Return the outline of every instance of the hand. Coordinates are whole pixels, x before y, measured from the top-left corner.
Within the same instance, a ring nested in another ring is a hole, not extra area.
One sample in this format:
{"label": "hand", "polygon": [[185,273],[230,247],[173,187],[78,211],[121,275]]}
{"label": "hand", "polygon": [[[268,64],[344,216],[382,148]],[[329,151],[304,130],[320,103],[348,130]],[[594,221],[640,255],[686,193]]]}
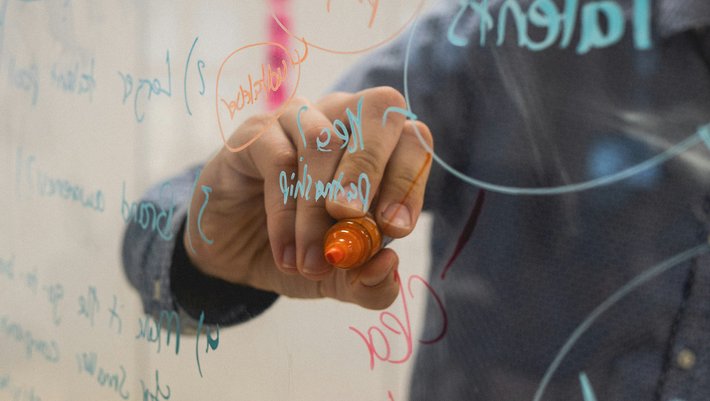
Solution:
{"label": "hand", "polygon": [[[404,237],[412,231],[421,211],[431,160],[415,134],[413,123],[426,142],[432,147],[431,134],[424,123],[408,121],[399,113],[389,113],[383,127],[383,115],[390,106],[405,108],[403,96],[392,88],[380,87],[365,90],[356,94],[334,93],[314,104],[302,99],[293,99],[280,116],[266,114],[248,119],[226,142],[235,148],[262,134],[241,152],[231,152],[226,146],[204,166],[193,195],[188,225],[184,241],[192,262],[204,273],[228,281],[299,298],[328,297],[374,309],[384,309],[396,299],[399,287],[396,281],[398,258],[392,249],[383,249],[367,263],[355,269],[342,270],[331,267],[323,257],[323,236],[336,219],[365,215],[362,204],[341,199],[315,199],[315,187],[318,180],[326,184],[343,173],[342,186],[347,189],[365,172],[372,186],[363,204],[372,204],[376,194],[376,203],[370,209],[384,235],[396,238]],[[349,120],[356,116],[361,101],[361,127],[363,148],[350,152],[356,142],[341,149],[345,141],[334,133],[334,122],[340,119],[351,132]],[[285,198],[280,177],[284,171],[289,183],[295,183],[304,173],[305,164],[313,182],[309,199],[299,196]],[[332,134],[329,145],[323,146],[326,137],[323,128],[329,128]],[[209,193],[202,190],[204,185],[212,189]],[[296,173],[296,179],[290,180],[292,172]],[[203,208],[206,195],[210,198]]]}

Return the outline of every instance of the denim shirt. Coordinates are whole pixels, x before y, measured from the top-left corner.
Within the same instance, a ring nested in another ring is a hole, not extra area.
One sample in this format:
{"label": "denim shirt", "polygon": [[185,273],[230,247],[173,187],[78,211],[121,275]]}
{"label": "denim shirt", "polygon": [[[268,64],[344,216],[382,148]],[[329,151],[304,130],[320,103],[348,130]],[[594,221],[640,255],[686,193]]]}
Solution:
{"label": "denim shirt", "polygon": [[[511,1],[491,1],[487,6],[492,20],[480,10],[485,1],[444,1],[394,43],[366,57],[341,79],[337,89],[353,91],[377,85],[390,85],[406,93],[411,113],[431,127],[436,153],[424,206],[434,215],[430,285],[437,296],[428,298],[426,326],[420,338],[439,340],[419,347],[410,394],[411,400],[557,400],[604,401],[710,401],[710,33],[710,2],[703,0],[662,0],[651,3],[650,46],[643,48],[633,30],[634,7],[645,1],[617,1],[624,12],[626,29],[618,41],[580,52],[583,19],[578,17],[567,47],[559,41],[537,52],[524,45],[510,15],[502,33],[497,31],[502,7],[510,6]],[[128,227],[123,247],[126,273],[141,294],[147,312],[176,307],[193,316],[203,308],[211,321],[229,325],[254,316],[267,308],[276,296],[201,277],[187,262],[181,244],[152,239],[153,233]],[[195,174],[194,170],[172,180],[184,189],[183,205],[175,216],[183,216]],[[526,33],[539,44],[546,32],[529,21]],[[145,198],[160,203],[155,188]],[[604,29],[615,25],[608,19],[598,24]],[[550,3],[519,1],[524,12],[529,4]],[[446,314],[446,332],[442,332],[442,309]],[[581,6],[600,2],[582,1]]]}

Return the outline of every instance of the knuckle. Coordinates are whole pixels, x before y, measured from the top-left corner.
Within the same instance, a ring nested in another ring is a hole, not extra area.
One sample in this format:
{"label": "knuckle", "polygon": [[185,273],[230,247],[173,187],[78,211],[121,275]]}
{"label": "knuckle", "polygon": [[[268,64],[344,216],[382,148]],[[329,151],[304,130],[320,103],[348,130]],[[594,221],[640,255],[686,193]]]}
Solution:
{"label": "knuckle", "polygon": [[232,133],[227,142],[230,146],[239,146],[248,141],[256,135],[266,131],[275,121],[274,117],[267,114],[258,114],[249,117]]}
{"label": "knuckle", "polygon": [[242,125],[246,131],[257,130],[261,130],[266,128],[274,122],[274,117],[268,114],[256,114],[248,117]]}
{"label": "knuckle", "polygon": [[[383,310],[389,307],[396,300],[398,293],[398,288],[394,285],[388,285],[381,288],[371,289],[368,291],[364,291],[358,295],[358,302],[362,307],[373,310]],[[372,291],[378,291],[378,294],[372,294]]]}
{"label": "knuckle", "polygon": [[323,98],[326,98],[330,96],[336,97],[340,97],[341,98],[347,96],[352,96],[352,92],[342,91],[334,91],[332,92]]}
{"label": "knuckle", "polygon": [[292,106],[299,107],[305,105],[309,105],[310,103],[308,99],[302,96],[295,96],[290,102]]}
{"label": "knuckle", "polygon": [[276,199],[273,204],[267,206],[266,210],[268,226],[270,230],[269,237],[272,239],[278,238],[280,234],[289,232],[290,227],[284,225],[295,218],[294,210],[287,202],[285,205],[281,199]]}
{"label": "knuckle", "polygon": [[350,174],[356,176],[362,173],[368,174],[370,176],[376,176],[380,175],[384,169],[385,161],[379,147],[370,146],[358,151],[351,159],[351,166],[346,172],[346,174]]}
{"label": "knuckle", "polygon": [[274,116],[267,114],[257,114],[247,118],[234,132],[228,141],[231,146],[238,146],[251,140],[254,138],[259,136],[268,131],[272,125],[276,123]]}
{"label": "knuckle", "polygon": [[422,138],[427,144],[427,145],[433,149],[434,145],[434,143],[433,136],[428,126],[424,123],[420,121],[415,121],[414,123],[416,126],[417,131],[418,131]]}
{"label": "knuckle", "polygon": [[282,170],[295,168],[296,164],[297,154],[296,150],[291,148],[281,149],[275,151],[271,156],[272,162],[277,168],[281,168]]}
{"label": "knuckle", "polygon": [[350,97],[354,94],[351,93],[342,91],[334,91],[322,97],[318,102],[320,103],[333,102],[337,102]]}
{"label": "knuckle", "polygon": [[392,87],[388,86],[382,86],[372,89],[370,103],[374,105],[378,109],[385,109],[389,107],[398,107],[403,108],[406,104],[405,98],[399,91]]}
{"label": "knuckle", "polygon": [[297,207],[299,213],[312,218],[317,218],[321,216],[326,214],[325,209],[325,199],[321,198],[318,201],[310,200],[303,202],[299,202]]}
{"label": "knuckle", "polygon": [[291,115],[295,115],[301,107],[306,106],[310,107],[310,103],[305,97],[296,96],[288,101],[287,105],[283,109],[283,114],[279,114],[279,120],[281,120],[287,116]]}
{"label": "knuckle", "polygon": [[393,192],[399,195],[409,194],[408,198],[412,198],[416,196],[420,196],[425,183],[423,179],[417,179],[416,172],[407,170],[408,171],[399,171],[388,177],[387,178],[387,182],[388,192]]}
{"label": "knuckle", "polygon": [[322,132],[327,129],[330,129],[330,126],[326,124],[313,124],[303,128],[303,134],[308,144],[314,143],[320,137]]}

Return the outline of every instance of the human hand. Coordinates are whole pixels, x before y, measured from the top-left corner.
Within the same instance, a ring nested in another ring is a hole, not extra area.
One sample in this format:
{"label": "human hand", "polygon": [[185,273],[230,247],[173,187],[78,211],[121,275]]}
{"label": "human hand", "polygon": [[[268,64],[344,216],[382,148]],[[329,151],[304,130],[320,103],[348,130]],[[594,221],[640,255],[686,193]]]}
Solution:
{"label": "human hand", "polygon": [[[261,135],[242,151],[232,152],[225,146],[204,166],[194,191],[184,242],[193,263],[204,273],[227,281],[298,298],[328,297],[374,309],[384,309],[396,299],[399,287],[395,277],[399,259],[392,249],[383,249],[364,265],[348,270],[332,268],[323,257],[323,236],[336,219],[363,216],[376,194],[376,204],[370,208],[383,234],[393,238],[402,238],[412,232],[421,210],[431,159],[415,134],[414,123],[425,141],[432,147],[432,137],[426,125],[420,122],[407,122],[401,113],[389,113],[383,126],[383,115],[389,107],[405,108],[403,96],[392,88],[380,87],[365,90],[355,94],[334,93],[313,104],[303,99],[292,99],[281,115],[266,114],[251,118],[241,125],[226,142],[233,149]],[[370,184],[370,189],[351,200],[327,197],[316,199],[316,182],[331,183],[342,174],[342,196],[365,174]],[[305,177],[313,177],[309,196],[290,196],[288,186]],[[359,117],[360,129],[351,123]],[[284,192],[284,175],[288,184]]]}

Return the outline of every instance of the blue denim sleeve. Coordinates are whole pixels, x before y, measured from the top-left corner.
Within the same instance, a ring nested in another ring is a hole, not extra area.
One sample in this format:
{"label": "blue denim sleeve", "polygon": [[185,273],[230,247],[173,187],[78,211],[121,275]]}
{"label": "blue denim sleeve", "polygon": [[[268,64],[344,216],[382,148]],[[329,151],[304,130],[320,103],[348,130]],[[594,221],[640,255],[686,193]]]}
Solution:
{"label": "blue denim sleeve", "polygon": [[[190,262],[182,240],[188,207],[194,183],[201,167],[195,167],[182,174],[151,188],[137,206],[125,205],[129,222],[125,231],[122,252],[124,270],[132,286],[139,292],[145,313],[157,316],[163,311],[175,311],[179,313],[185,326],[192,328],[203,313],[203,323],[229,325],[245,321],[259,314],[270,306],[278,298],[276,294],[231,283],[203,274]],[[141,216],[142,210],[149,209],[163,214],[170,228],[169,232],[152,229]]]}

